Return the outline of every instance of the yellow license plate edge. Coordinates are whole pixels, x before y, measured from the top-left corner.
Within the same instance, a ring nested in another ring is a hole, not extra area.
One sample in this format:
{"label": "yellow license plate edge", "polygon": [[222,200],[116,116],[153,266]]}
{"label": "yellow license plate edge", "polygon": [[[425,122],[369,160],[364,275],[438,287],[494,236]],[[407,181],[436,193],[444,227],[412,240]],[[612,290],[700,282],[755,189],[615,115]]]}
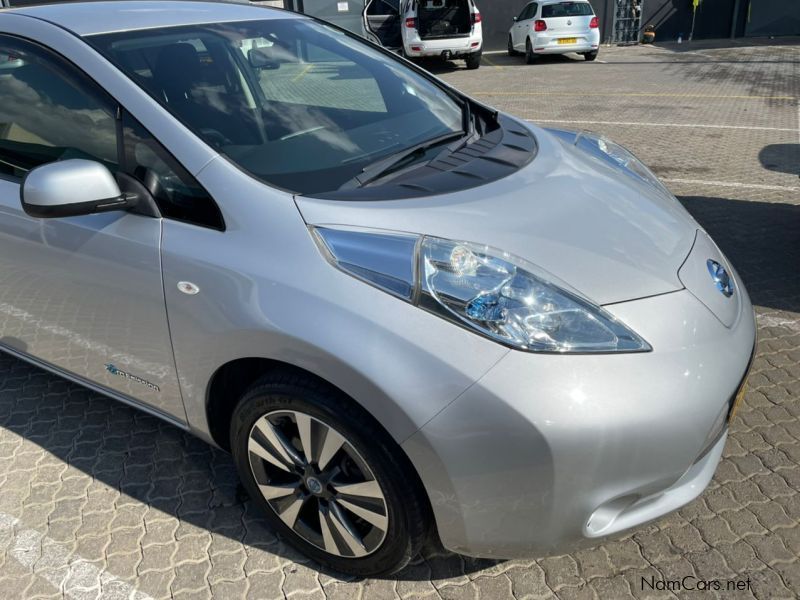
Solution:
{"label": "yellow license plate edge", "polygon": [[732,420],[735,416],[741,403],[743,400],[747,390],[747,379],[746,377],[735,397],[733,405],[731,409],[729,421]]}
{"label": "yellow license plate edge", "polygon": [[728,423],[732,421],[736,414],[746,394],[748,386],[747,384],[753,368],[756,356],[758,344],[758,330],[756,330],[756,337],[750,359],[741,383],[735,397],[729,414]]}

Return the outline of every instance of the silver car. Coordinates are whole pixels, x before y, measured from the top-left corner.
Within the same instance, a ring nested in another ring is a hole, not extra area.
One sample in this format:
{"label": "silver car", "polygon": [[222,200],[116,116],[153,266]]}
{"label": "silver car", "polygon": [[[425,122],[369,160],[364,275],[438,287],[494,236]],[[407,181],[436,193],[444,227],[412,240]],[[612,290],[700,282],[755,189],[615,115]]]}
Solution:
{"label": "silver car", "polygon": [[418,68],[335,27],[292,13],[237,4],[165,2],[66,3],[1,12],[0,56],[13,56],[0,78],[0,343],[5,351],[152,414],[231,452],[245,487],[276,531],[315,560],[338,571],[364,575],[388,574],[404,566],[430,534],[455,553],[498,558],[540,555],[613,535],[671,512],[703,492],[716,468],[755,345],[753,310],[740,278],[712,240],[645,166],[620,146],[596,135],[538,128],[470,99]]}

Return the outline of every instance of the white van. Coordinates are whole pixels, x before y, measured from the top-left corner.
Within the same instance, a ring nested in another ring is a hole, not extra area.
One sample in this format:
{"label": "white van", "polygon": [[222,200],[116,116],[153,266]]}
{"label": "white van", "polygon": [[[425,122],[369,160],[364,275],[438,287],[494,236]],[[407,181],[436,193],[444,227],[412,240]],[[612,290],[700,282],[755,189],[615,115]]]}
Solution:
{"label": "white van", "polygon": [[446,59],[465,58],[468,69],[477,69],[480,65],[483,43],[481,15],[473,0],[370,0],[365,9],[366,27],[385,47],[396,48],[409,58],[438,56]]}
{"label": "white van", "polygon": [[483,41],[481,15],[473,0],[403,0],[404,10],[404,20],[402,29],[403,51],[407,57],[440,56],[446,60],[454,58],[464,58],[468,69],[476,69],[480,67]]}

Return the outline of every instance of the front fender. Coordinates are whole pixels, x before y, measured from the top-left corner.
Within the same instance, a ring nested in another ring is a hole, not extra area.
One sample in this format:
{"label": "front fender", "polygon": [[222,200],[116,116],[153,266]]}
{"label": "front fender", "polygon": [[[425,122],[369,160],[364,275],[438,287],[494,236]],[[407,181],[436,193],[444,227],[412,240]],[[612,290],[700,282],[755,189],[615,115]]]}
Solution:
{"label": "front fender", "polygon": [[[361,282],[331,266],[321,254],[290,195],[262,185],[223,160],[215,160],[198,175],[201,181],[219,202],[228,228],[224,233],[169,220],[164,221],[162,257],[166,303],[177,370],[189,424],[201,437],[210,438],[206,412],[207,387],[216,370],[237,358],[256,357],[284,362],[310,371],[348,394],[369,412],[401,443],[452,401],[508,352],[505,348]],[[179,292],[177,283],[189,280],[201,290],[193,296]]]}

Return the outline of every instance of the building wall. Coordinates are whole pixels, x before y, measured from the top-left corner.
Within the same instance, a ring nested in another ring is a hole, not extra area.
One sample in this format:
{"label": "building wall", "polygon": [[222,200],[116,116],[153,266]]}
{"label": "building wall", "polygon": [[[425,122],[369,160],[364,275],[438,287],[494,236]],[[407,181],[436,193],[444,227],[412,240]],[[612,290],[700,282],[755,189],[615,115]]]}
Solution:
{"label": "building wall", "polygon": [[[652,24],[656,27],[656,41],[675,40],[681,33],[684,40],[688,39],[692,22],[692,0],[643,0],[642,11],[642,27]],[[703,39],[726,38],[730,37],[732,22],[736,0],[702,0],[698,7],[695,19],[694,39]],[[747,4],[748,0],[740,0],[740,9]]]}
{"label": "building wall", "polygon": [[529,0],[476,0],[476,4],[481,12],[484,37],[484,48],[489,49],[501,49],[506,48],[508,32],[513,22],[513,17],[517,16]]}
{"label": "building wall", "polygon": [[[736,36],[749,35],[800,35],[800,0],[723,0],[700,0],[695,19],[694,39],[729,38],[733,29]],[[656,41],[675,41],[680,33],[684,40],[688,39],[692,23],[692,0],[641,0],[641,15],[640,30],[650,23],[656,27]],[[513,17],[518,15],[529,0],[475,0],[483,16],[484,46],[487,51],[506,49],[508,32],[513,21]],[[600,22],[601,38],[604,43],[611,41],[614,13],[617,2],[626,0],[590,0]],[[284,0],[287,8],[297,7],[299,0]],[[316,0],[305,0],[312,3]]]}
{"label": "building wall", "polygon": [[744,36],[785,35],[800,35],[800,0],[751,0],[749,9],[745,15],[744,24]]}
{"label": "building wall", "polygon": [[[501,50],[506,48],[508,32],[513,22],[513,17],[517,16],[530,0],[474,0],[483,17],[484,47],[488,50]],[[615,0],[590,0],[601,22],[601,32],[604,36],[611,31],[610,23],[606,26],[606,20],[607,4]],[[297,10],[301,4],[301,0],[284,0],[285,7],[291,10]],[[315,0],[304,0],[303,5],[309,8],[315,5]],[[359,5],[363,0],[359,2],[352,2],[353,8]],[[325,18],[322,14],[316,15]]]}

